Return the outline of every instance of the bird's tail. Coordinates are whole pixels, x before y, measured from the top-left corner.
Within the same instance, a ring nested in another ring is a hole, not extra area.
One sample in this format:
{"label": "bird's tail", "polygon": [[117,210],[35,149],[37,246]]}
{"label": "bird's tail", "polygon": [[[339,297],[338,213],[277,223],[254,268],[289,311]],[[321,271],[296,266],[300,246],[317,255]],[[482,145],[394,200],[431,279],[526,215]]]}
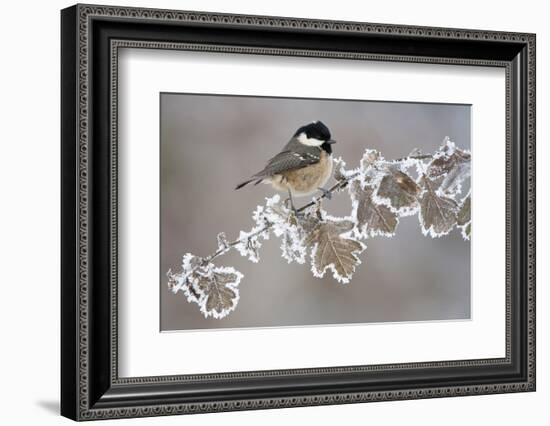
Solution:
{"label": "bird's tail", "polygon": [[262,182],[263,178],[255,175],[251,178],[239,184],[235,187],[235,190],[237,190],[241,188],[254,181],[255,181],[254,185],[260,184],[258,183]]}

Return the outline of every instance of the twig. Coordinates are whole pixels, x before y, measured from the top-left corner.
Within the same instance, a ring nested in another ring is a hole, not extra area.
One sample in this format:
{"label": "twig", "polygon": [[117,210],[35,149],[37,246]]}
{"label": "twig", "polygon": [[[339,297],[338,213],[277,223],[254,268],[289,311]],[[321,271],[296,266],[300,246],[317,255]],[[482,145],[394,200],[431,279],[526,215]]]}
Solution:
{"label": "twig", "polygon": [[257,231],[249,235],[245,238],[235,240],[229,243],[223,248],[219,249],[211,255],[204,258],[204,263],[208,263],[208,262],[225,253],[232,247],[244,241],[259,235],[269,229],[274,225],[268,222],[264,227]]}
{"label": "twig", "polygon": [[419,160],[433,159],[433,155],[431,154],[420,154],[418,155],[412,155],[405,157],[400,158],[393,160],[387,160],[387,162],[392,163],[396,163],[404,161],[408,159]]}

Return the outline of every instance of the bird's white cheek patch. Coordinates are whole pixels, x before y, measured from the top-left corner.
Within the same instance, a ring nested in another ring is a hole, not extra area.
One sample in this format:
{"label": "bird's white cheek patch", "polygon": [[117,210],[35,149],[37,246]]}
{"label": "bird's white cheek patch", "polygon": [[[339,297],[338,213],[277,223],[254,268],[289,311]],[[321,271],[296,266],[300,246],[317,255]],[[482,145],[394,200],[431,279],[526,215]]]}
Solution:
{"label": "bird's white cheek patch", "polygon": [[308,146],[321,146],[324,142],[324,141],[313,138],[308,138],[306,133],[302,133],[298,135],[297,140],[301,143]]}

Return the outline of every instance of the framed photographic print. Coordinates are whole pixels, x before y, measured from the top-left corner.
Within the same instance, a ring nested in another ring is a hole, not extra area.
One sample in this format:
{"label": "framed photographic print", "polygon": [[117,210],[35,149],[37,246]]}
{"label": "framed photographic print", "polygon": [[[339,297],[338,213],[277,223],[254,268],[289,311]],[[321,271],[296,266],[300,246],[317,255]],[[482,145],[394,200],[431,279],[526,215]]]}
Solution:
{"label": "framed photographic print", "polygon": [[62,360],[62,415],[77,420],[148,416],[527,391],[535,391],[535,35],[502,32],[84,5],[62,10]]}

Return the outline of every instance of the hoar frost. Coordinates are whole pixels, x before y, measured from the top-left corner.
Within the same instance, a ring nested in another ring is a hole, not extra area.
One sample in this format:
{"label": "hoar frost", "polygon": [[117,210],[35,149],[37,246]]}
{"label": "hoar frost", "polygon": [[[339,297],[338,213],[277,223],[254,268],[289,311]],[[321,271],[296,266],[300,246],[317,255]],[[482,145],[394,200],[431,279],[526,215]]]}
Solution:
{"label": "hoar frost", "polygon": [[238,286],[243,276],[240,272],[231,267],[220,267],[216,266],[212,263],[188,253],[184,256],[182,264],[182,271],[179,273],[168,272],[168,280],[171,290],[175,293],[182,291],[187,298],[188,303],[196,303],[199,307],[201,312],[206,318],[210,316],[217,319],[223,318],[236,308],[239,298],[239,293]]}
{"label": "hoar frost", "polygon": [[469,240],[471,234],[470,193],[460,198],[463,184],[470,176],[471,153],[461,149],[446,137],[441,146],[432,156],[415,149],[406,157],[396,160],[386,160],[377,150],[365,150],[357,168],[346,168],[346,162],[340,158],[334,160],[333,176],[337,183],[330,189],[331,193],[347,193],[351,201],[351,215],[344,217],[333,217],[321,208],[322,195],[297,211],[297,215],[278,194],[265,199],[265,203],[257,207],[252,214],[253,226],[249,231],[240,230],[237,241],[229,242],[223,231],[216,236],[217,252],[205,258],[188,253],[183,256],[181,272],[168,271],[168,287],[175,293],[182,292],[190,303],[196,303],[204,316],[220,319],[236,309],[240,296],[238,287],[244,275],[233,268],[216,266],[212,261],[234,248],[240,255],[257,264],[260,260],[260,251],[263,242],[273,236],[280,239],[281,257],[288,263],[309,264],[314,277],[323,277],[329,270],[335,280],[345,284],[351,282],[354,271],[361,263],[360,256],[366,248],[364,240],[378,236],[393,237],[402,217],[417,215],[422,234],[436,239],[448,234],[456,227],[464,239]]}

